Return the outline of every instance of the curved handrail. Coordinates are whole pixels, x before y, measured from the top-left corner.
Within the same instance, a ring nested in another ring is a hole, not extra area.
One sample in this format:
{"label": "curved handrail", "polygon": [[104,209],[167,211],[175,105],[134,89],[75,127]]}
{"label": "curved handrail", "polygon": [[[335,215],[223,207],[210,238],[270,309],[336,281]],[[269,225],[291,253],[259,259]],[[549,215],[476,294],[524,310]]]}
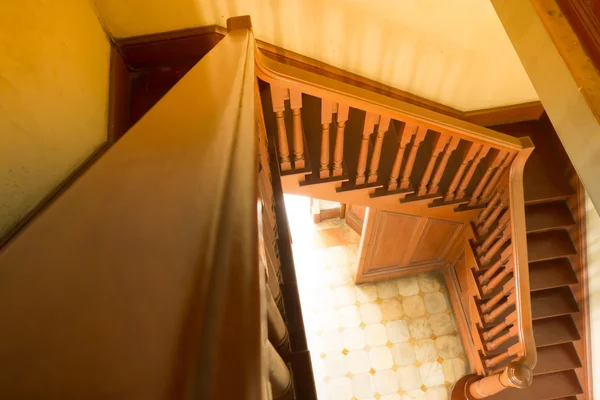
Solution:
{"label": "curved handrail", "polygon": [[522,148],[519,140],[511,136],[442,114],[413,105],[409,103],[342,82],[276,61],[264,55],[256,46],[255,49],[256,75],[264,81],[298,89],[302,92],[316,97],[330,99],[355,108],[382,115],[386,115],[390,118],[420,125],[435,130],[453,134],[475,142],[487,144],[496,148],[508,151],[520,151]]}
{"label": "curved handrail", "polygon": [[530,291],[529,269],[527,249],[527,239],[525,209],[524,190],[523,178],[525,163],[534,149],[533,143],[529,137],[524,137],[519,139],[523,147],[523,151],[519,152],[512,164],[509,175],[508,189],[509,193],[509,206],[511,230],[512,234],[511,243],[513,251],[514,272],[517,316],[519,342],[523,345],[523,355],[520,361],[532,371],[537,362],[537,354],[533,332]]}

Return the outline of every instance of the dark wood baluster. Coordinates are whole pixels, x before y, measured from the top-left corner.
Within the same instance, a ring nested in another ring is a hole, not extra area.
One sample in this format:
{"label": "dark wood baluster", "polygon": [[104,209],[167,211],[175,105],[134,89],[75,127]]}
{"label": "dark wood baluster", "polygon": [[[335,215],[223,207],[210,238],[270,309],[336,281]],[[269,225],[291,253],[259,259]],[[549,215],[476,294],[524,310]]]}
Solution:
{"label": "dark wood baluster", "polygon": [[517,343],[509,348],[507,351],[500,354],[490,359],[486,360],[485,364],[487,368],[491,368],[499,364],[503,361],[511,357],[516,355],[518,356],[522,354],[522,347],[520,343]]}
{"label": "dark wood baluster", "polygon": [[516,300],[516,295],[513,291],[507,298],[505,302],[499,305],[492,310],[488,314],[484,315],[484,320],[487,324],[493,321],[497,318],[503,313],[511,306],[515,304]]}
{"label": "dark wood baluster", "polygon": [[474,145],[479,147],[479,151],[471,163],[466,173],[461,182],[456,195],[456,199],[462,199],[465,197],[466,193],[465,193],[471,181],[477,167],[481,160],[486,156],[490,149],[490,147],[486,145],[478,144]]}
{"label": "dark wood baluster", "polygon": [[477,233],[481,236],[485,235],[489,230],[496,220],[500,214],[508,204],[508,192],[506,186],[500,194],[500,200],[497,205],[494,209],[489,215],[483,224],[477,228]]}
{"label": "dark wood baluster", "polygon": [[497,348],[511,338],[517,336],[518,330],[516,325],[514,325],[510,327],[508,332],[489,342],[485,343],[486,350],[491,351]]}
{"label": "dark wood baluster", "polygon": [[371,159],[369,170],[368,182],[371,183],[376,182],[378,178],[378,169],[380,161],[382,146],[385,133],[389,130],[390,122],[390,118],[385,116],[381,116],[377,129],[377,133],[372,156]]}
{"label": "dark wood baluster", "polygon": [[480,255],[487,251],[491,245],[499,236],[510,219],[510,212],[505,212],[502,216],[498,222],[497,226],[487,237],[481,245],[476,248],[477,255]]}
{"label": "dark wood baluster", "polygon": [[417,196],[423,196],[427,194],[427,186],[429,182],[439,154],[443,151],[447,144],[450,139],[449,135],[442,134],[438,134],[436,138],[434,139],[432,153],[425,169],[418,188],[417,192]]}
{"label": "dark wood baluster", "polygon": [[402,176],[400,184],[400,189],[406,189],[411,185],[410,178],[414,165],[418,151],[420,145],[424,139],[427,132],[427,129],[423,127],[415,126],[415,133],[411,148],[404,168],[402,172]]}
{"label": "dark wood baluster", "polygon": [[291,164],[287,134],[284,116],[285,108],[285,100],[287,96],[288,90],[280,86],[271,84],[270,86],[273,109],[276,115],[276,119],[278,135],[278,150],[280,166],[282,171],[286,171],[291,170]]}
{"label": "dark wood baluster", "polygon": [[289,92],[290,102],[290,106],[292,110],[293,118],[293,137],[294,159],[294,169],[300,169],[305,168],[304,148],[303,139],[303,131],[301,114],[302,102],[302,93],[296,89],[290,89]]}
{"label": "dark wood baluster", "polygon": [[481,259],[481,265],[486,266],[507,241],[510,239],[511,233],[511,225],[507,224],[504,228],[501,236],[490,248],[487,252]]}
{"label": "dark wood baluster", "polygon": [[269,379],[272,391],[273,399],[278,399],[287,398],[293,389],[292,386],[291,374],[286,364],[270,342],[267,340],[267,351],[268,361]]}
{"label": "dark wood baluster", "polygon": [[365,174],[368,155],[369,139],[370,135],[373,133],[375,124],[378,122],[379,118],[380,117],[375,114],[367,112],[365,119],[362,136],[361,146],[357,166],[357,173],[355,181],[356,185],[361,185],[365,183]]}
{"label": "dark wood baluster", "polygon": [[492,161],[489,165],[488,168],[478,183],[472,194],[471,198],[467,206],[476,206],[479,202],[479,197],[489,180],[495,170],[501,165],[502,161],[506,158],[507,152],[500,150],[496,154]]}
{"label": "dark wood baluster", "polygon": [[329,165],[330,157],[330,127],[332,120],[332,116],[334,105],[331,101],[322,98],[321,116],[322,132],[321,143],[320,166],[320,178],[328,178],[330,175],[330,169]]}
{"label": "dark wood baluster", "polygon": [[343,164],[344,142],[345,128],[346,122],[348,118],[349,109],[348,105],[338,104],[337,109],[337,115],[336,119],[337,125],[337,129],[334,154],[333,176],[343,176]]}
{"label": "dark wood baluster", "polygon": [[495,208],[497,205],[500,199],[501,194],[500,192],[496,192],[492,198],[488,203],[485,208],[485,209],[480,212],[475,222],[475,226],[479,225],[484,222],[484,221]]}
{"label": "dark wood baluster", "polygon": [[489,312],[497,303],[511,292],[515,286],[515,280],[511,279],[504,285],[502,291],[497,294],[481,306],[481,310],[482,314]]}
{"label": "dark wood baluster", "polygon": [[448,190],[444,198],[444,201],[450,201],[454,200],[456,191],[466,169],[469,164],[477,154],[480,149],[480,145],[477,145],[471,142],[467,145],[462,162],[457,171],[449,186]]}
{"label": "dark wood baluster", "polygon": [[400,174],[400,170],[406,147],[410,142],[417,129],[416,125],[405,124],[402,134],[401,134],[398,147],[394,161],[388,184],[388,190],[394,190],[398,188],[398,179]]}
{"label": "dark wood baluster", "polygon": [[490,280],[488,284],[482,287],[482,293],[487,294],[494,290],[508,275],[508,274],[514,270],[514,264],[511,255],[505,264],[504,263],[504,268],[495,276]]}
{"label": "dark wood baluster", "polygon": [[498,270],[512,255],[512,246],[508,246],[502,253],[500,258],[493,266],[486,270],[483,275],[479,276],[478,281],[480,285],[485,285]]}
{"label": "dark wood baluster", "polygon": [[505,318],[505,320],[482,334],[484,340],[487,341],[495,337],[507,327],[511,325],[516,322],[517,318],[517,311],[515,310]]}
{"label": "dark wood baluster", "polygon": [[284,352],[289,349],[289,337],[286,325],[280,312],[276,302],[268,286],[266,287],[267,303],[267,323],[269,340],[278,352]]}
{"label": "dark wood baluster", "polygon": [[484,190],[481,197],[481,202],[486,202],[490,195],[493,191],[496,184],[501,178],[503,176],[503,172],[508,168],[509,168],[512,162],[516,156],[518,152],[514,152],[507,155],[504,159],[502,163],[495,172],[492,178]]}
{"label": "dark wood baluster", "polygon": [[451,155],[456,149],[460,141],[460,137],[451,137],[449,142],[444,151],[444,153],[437,167],[430,184],[427,194],[432,195],[437,193],[439,189],[439,184],[442,178],[446,168],[449,159]]}

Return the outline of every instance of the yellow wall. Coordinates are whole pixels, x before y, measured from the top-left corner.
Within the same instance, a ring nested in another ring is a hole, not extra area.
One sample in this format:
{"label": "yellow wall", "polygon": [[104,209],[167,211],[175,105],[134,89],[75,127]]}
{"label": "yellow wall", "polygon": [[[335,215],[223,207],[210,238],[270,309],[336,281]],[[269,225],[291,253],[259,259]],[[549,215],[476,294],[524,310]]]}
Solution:
{"label": "yellow wall", "polygon": [[93,0],[113,37],[120,38],[215,24],[225,26],[227,18],[247,14],[251,16],[256,38],[286,49],[434,101],[465,111],[509,105],[537,100],[537,96],[490,2],[485,0],[385,0],[365,1],[333,0]]}
{"label": "yellow wall", "polygon": [[89,2],[85,0],[0,0],[0,238],[85,159],[106,140],[110,44]]}

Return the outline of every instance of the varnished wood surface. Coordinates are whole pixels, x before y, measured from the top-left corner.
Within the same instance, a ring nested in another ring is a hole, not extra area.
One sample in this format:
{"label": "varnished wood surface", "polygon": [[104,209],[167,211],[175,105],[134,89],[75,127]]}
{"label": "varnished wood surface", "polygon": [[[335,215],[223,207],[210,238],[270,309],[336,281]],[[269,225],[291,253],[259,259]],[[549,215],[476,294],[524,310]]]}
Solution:
{"label": "varnished wood surface", "polygon": [[303,92],[321,98],[325,98],[338,101],[356,108],[381,115],[386,115],[394,119],[411,123],[416,123],[434,129],[443,130],[467,139],[490,144],[511,151],[520,150],[520,144],[518,140],[509,138],[497,132],[454,118],[418,107],[411,104],[375,93],[344,83],[269,59],[257,50],[256,56],[257,66],[257,75],[262,79],[268,82],[278,81],[283,82],[290,87],[298,88]]}
{"label": "varnished wood surface", "polygon": [[[61,196],[0,252],[0,313],[3,323],[0,357],[2,364],[12,366],[0,376],[0,390],[6,398],[104,399],[109,398],[260,398],[261,366],[261,313],[259,295],[262,279],[257,268],[254,115],[253,49],[249,30],[229,35],[174,88],[166,97]],[[234,353],[229,346],[236,340],[240,345]],[[214,80],[214,71],[229,79]],[[236,385],[230,385],[230,374],[236,375]],[[227,367],[218,361],[227,358]],[[235,222],[226,215],[236,215]]]}
{"label": "varnished wood surface", "polygon": [[457,256],[454,247],[462,243],[461,239],[464,232],[463,225],[459,223],[413,215],[396,213],[374,209],[370,209],[365,222],[359,255],[359,262],[356,282],[387,279],[427,270],[440,268],[445,263],[454,263]]}

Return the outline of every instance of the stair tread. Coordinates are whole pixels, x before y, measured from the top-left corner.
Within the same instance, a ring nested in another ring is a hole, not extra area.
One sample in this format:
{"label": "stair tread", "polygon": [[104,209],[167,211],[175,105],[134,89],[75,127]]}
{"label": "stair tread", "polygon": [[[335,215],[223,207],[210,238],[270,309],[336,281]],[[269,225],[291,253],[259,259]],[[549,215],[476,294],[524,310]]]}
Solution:
{"label": "stair tread", "polygon": [[571,226],[576,224],[568,207],[564,201],[552,201],[554,202],[549,202],[527,205],[525,209],[526,215],[526,222],[527,232],[535,232]]}
{"label": "stair tread", "polygon": [[534,375],[538,375],[561,371],[578,368],[582,366],[581,362],[572,343],[566,343],[557,345],[544,347],[537,349],[537,354],[538,360],[536,366],[533,371]]}
{"label": "stair tread", "polygon": [[579,308],[570,288],[564,286],[557,288],[542,290],[531,293],[531,297],[532,319],[538,319],[573,313],[579,311]]}
{"label": "stair tread", "polygon": [[565,230],[556,230],[553,231],[530,233],[527,236],[529,262],[534,262],[563,257],[571,255],[577,254],[576,250],[567,231]]}
{"label": "stair tread", "polygon": [[576,374],[573,370],[568,370],[559,372],[540,375],[534,377],[531,386],[525,389],[519,389],[511,388],[504,390],[493,396],[490,396],[489,399],[496,400],[502,399],[519,400],[528,400],[537,399],[556,400],[583,393],[583,391]]}
{"label": "stair tread", "polygon": [[540,290],[569,285],[578,283],[578,280],[574,271],[568,259],[566,258],[560,258],[551,260],[529,263],[530,285],[531,291]]}
{"label": "stair tread", "polygon": [[543,201],[551,200],[564,199],[574,194],[574,191],[570,188],[566,179],[562,175],[558,180],[556,175],[549,172],[546,164],[539,153],[534,150],[533,153],[526,163],[524,174],[524,197],[526,204],[530,204]]}
{"label": "stair tread", "polygon": [[533,322],[534,339],[537,347],[547,346],[580,340],[580,335],[570,315],[561,316],[535,320]]}

